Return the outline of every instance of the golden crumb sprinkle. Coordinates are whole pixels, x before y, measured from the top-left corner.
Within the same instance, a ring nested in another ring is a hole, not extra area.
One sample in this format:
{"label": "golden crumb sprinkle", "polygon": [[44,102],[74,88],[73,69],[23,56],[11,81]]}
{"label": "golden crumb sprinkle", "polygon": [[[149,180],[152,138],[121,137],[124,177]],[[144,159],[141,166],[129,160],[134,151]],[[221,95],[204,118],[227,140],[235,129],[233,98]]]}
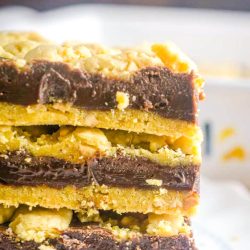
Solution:
{"label": "golden crumb sprinkle", "polygon": [[118,77],[124,79],[128,79],[132,73],[143,68],[155,66],[166,67],[176,73],[193,73],[195,77],[195,84],[199,90],[202,86],[204,81],[199,75],[195,64],[174,44],[170,42],[158,44],[156,43],[126,48],[107,47],[96,44],[86,44],[79,42],[65,42],[61,44],[56,44],[46,39],[35,33],[21,32],[0,32],[0,57],[3,58],[13,60],[17,66],[21,68],[35,60],[46,60],[66,63],[75,68],[79,68],[90,73],[99,73],[109,77]]}

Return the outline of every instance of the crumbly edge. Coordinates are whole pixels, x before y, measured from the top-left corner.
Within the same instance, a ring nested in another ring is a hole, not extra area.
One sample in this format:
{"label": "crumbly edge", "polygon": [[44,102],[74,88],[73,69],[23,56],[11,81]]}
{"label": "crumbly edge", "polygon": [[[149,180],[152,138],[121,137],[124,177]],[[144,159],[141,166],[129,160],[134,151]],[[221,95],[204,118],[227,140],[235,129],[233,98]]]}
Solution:
{"label": "crumbly edge", "polygon": [[86,209],[93,209],[112,210],[118,213],[136,212],[140,213],[171,214],[181,214],[188,217],[195,213],[199,202],[199,196],[196,192],[186,191],[172,191],[161,188],[157,190],[144,190],[132,188],[120,188],[103,186],[97,186],[93,185],[78,189],[73,186],[68,186],[61,189],[50,188],[46,186],[39,186],[35,187],[25,186],[14,186],[0,185],[0,203],[6,206],[17,206],[21,204],[25,204],[32,207],[40,206],[48,208],[53,208],[57,209],[62,208],[67,208],[76,211],[86,211]]}
{"label": "crumbly edge", "polygon": [[193,164],[199,164],[201,160],[200,151],[200,141],[196,142],[184,137],[176,138],[164,136],[157,136],[143,133],[139,134],[132,132],[97,129],[95,128],[78,127],[66,126],[56,127],[57,130],[50,132],[50,129],[54,126],[26,126],[22,127],[6,126],[0,126],[0,149],[1,157],[8,157],[8,153],[17,151],[24,152],[32,156],[50,156],[70,162],[75,163],[84,163],[88,160],[97,156],[102,157],[115,157],[118,151],[130,157],[141,157],[149,159],[154,162],[172,167],[181,165],[186,166]]}
{"label": "crumbly edge", "polygon": [[127,48],[110,48],[95,44],[85,44],[77,42],[66,42],[62,44],[55,44],[33,33],[11,32],[13,33],[4,32],[0,32],[0,57],[15,61],[18,67],[22,68],[36,60],[43,60],[64,62],[75,68],[79,68],[91,73],[100,73],[110,77],[129,78],[132,73],[139,69],[149,66],[164,66],[177,73],[189,73],[193,72],[195,75],[195,84],[197,88],[201,90],[204,80],[199,76],[196,65],[173,43],[156,44],[144,44],[143,46]]}
{"label": "crumbly edge", "polygon": [[[33,241],[40,243],[50,238],[57,238],[63,231],[67,230],[71,227],[83,228],[87,226],[91,226],[99,227],[110,232],[117,241],[128,240],[135,238],[141,237],[144,235],[152,236],[169,237],[181,234],[189,236],[192,234],[186,218],[181,215],[174,215],[162,214],[164,215],[131,213],[119,214],[112,211],[90,210],[85,213],[80,213],[73,215],[73,211],[68,209],[62,208],[57,210],[40,207],[32,208],[21,204],[14,212],[11,216],[4,221],[4,225],[8,227],[7,232],[15,234],[17,239],[25,241]],[[0,204],[0,208],[7,210],[12,210],[13,207],[7,207],[3,208]]]}

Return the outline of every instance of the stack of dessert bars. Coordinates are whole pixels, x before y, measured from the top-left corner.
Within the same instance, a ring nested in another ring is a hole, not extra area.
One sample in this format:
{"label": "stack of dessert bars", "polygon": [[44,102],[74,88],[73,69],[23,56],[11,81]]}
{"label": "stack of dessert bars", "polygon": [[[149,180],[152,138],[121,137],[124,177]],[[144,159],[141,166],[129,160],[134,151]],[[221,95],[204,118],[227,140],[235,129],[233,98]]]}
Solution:
{"label": "stack of dessert bars", "polygon": [[96,249],[105,250],[142,250],[157,249],[186,250],[195,249],[189,218],[195,213],[199,200],[199,174],[201,160],[200,147],[202,136],[197,123],[198,101],[203,98],[203,80],[199,75],[195,65],[174,44],[147,44],[140,47],[126,48],[109,48],[99,45],[68,42],[58,45],[36,34],[23,32],[18,33],[2,32],[0,36],[0,227],[0,249],[9,250],[15,249],[64,250]]}

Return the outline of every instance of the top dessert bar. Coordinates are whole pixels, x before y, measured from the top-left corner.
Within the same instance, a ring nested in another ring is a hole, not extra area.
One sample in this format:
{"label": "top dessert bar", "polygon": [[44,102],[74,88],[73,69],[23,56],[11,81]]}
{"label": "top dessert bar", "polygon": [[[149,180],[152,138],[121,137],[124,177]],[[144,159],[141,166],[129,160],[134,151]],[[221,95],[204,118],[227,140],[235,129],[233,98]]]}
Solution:
{"label": "top dessert bar", "polygon": [[190,136],[197,134],[197,103],[203,96],[203,80],[199,75],[193,62],[189,59],[173,44],[152,44],[131,48],[107,48],[100,45],[86,44],[74,42],[66,42],[60,45],[51,42],[33,33],[0,33],[0,107],[2,111],[0,117],[0,125],[37,125],[52,124],[96,127],[108,129],[121,129],[140,133],[145,132],[160,135],[173,135],[183,134]]}

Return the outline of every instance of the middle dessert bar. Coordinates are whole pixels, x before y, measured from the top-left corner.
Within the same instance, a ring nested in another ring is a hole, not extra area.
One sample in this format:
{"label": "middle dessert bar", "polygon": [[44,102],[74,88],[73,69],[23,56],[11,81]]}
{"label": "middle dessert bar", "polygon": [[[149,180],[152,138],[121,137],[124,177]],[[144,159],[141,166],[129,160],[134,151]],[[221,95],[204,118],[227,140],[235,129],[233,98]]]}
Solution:
{"label": "middle dessert bar", "polygon": [[[199,144],[184,137],[175,139],[167,136],[157,136],[146,134],[129,133],[124,131],[113,131],[90,128],[46,126],[20,127],[16,127],[0,126],[0,166],[1,180],[9,184],[26,185],[35,185],[47,183],[51,187],[63,187],[74,180],[74,185],[79,187],[88,185],[94,182],[101,185],[122,186],[128,187],[131,186],[142,188],[154,186],[179,190],[195,190],[199,171],[200,157]],[[154,184],[150,179],[155,179],[159,182]]]}
{"label": "middle dessert bar", "polygon": [[182,212],[186,215],[192,214],[198,202],[200,154],[198,145],[187,139],[181,137],[175,141],[167,136],[158,136],[143,134],[130,133],[123,131],[113,131],[91,128],[43,126],[23,127],[15,127],[1,126],[0,131],[0,191],[1,203],[8,205],[26,204],[32,206],[38,205],[53,208],[67,207],[76,210],[88,209],[91,203],[98,209],[110,209],[122,212],[140,212],[169,213]]}

